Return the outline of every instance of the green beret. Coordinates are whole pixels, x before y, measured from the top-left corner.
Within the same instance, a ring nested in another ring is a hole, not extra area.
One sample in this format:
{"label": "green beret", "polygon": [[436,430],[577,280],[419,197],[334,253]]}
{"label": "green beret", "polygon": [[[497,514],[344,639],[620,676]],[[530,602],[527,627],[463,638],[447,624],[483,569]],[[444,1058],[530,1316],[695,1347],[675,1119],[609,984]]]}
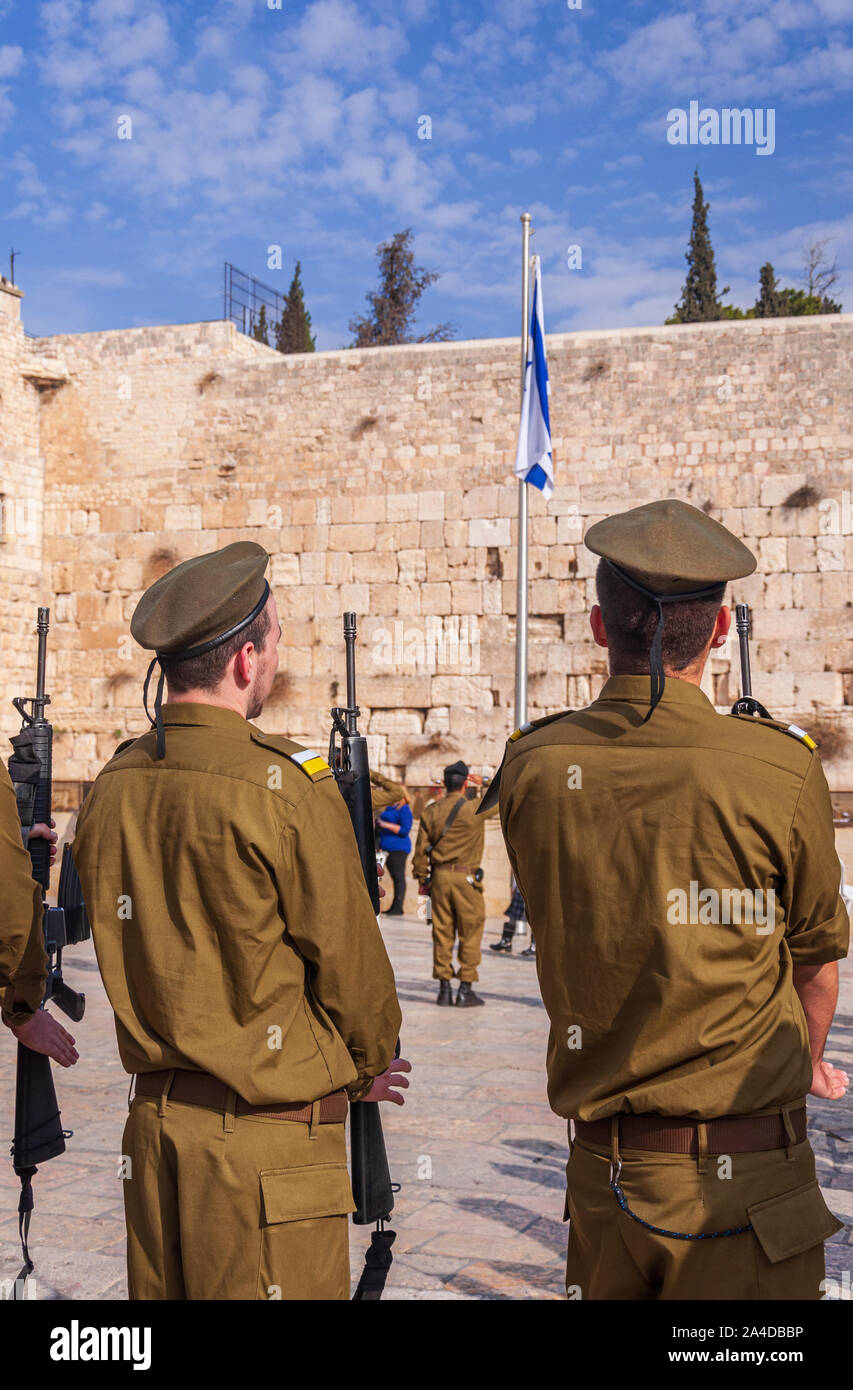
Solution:
{"label": "green beret", "polygon": [[141,597],[131,620],[131,634],[142,647],[160,654],[186,657],[212,649],[250,623],[262,609],[269,593],[269,585],[263,576],[270,557],[263,547],[252,541],[240,541],[214,552],[186,560],[156,581]]}
{"label": "green beret", "polygon": [[467,777],[469,772],[469,768],[461,759],[453,764],[444,768],[444,777],[451,776],[460,776]]}
{"label": "green beret", "polygon": [[636,507],[593,524],[584,537],[585,545],[653,594],[671,596],[724,585],[728,580],[744,577],[756,570],[756,558],[748,548],[724,526],[696,507],[676,499],[664,499]]}

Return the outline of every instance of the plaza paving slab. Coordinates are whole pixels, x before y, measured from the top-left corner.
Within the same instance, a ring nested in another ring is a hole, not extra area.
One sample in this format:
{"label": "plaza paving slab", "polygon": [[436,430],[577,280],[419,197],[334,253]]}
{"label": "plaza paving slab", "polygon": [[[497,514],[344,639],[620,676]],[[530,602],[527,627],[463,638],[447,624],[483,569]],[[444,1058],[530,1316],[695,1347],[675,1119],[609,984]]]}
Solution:
{"label": "plaza paving slab", "polygon": [[[436,1007],[428,927],[414,917],[383,919],[383,932],[396,972],[403,1013],[402,1050],[414,1067],[405,1107],[382,1106],[392,1176],[400,1185],[393,1222],[398,1233],[386,1297],[398,1300],[562,1300],[567,1228],[562,1221],[567,1150],[566,1126],[548,1107],[545,1088],[546,1018],[539,995],[535,966],[520,957],[518,940],[510,957],[485,950],[479,986],[486,1007],[464,1010]],[[65,1126],[75,1131],[65,1154],[42,1166],[35,1180],[36,1205],[30,1243],[37,1267],[35,1293],[40,1299],[126,1299],[124,1232],[119,1153],[129,1083],[117,1056],[112,1020],[90,943],[69,950],[65,959],[67,982],[87,993],[86,1019],[74,1028],[82,1057],[76,1069],[55,1072]],[[853,1102],[848,1095],[840,1104],[810,1100],[810,1132],[827,1201],[846,1225],[827,1247],[827,1269],[848,1297],[853,1254]],[[8,1162],[0,1167],[0,1280],[14,1280],[20,1267],[16,1212],[18,1185]],[[827,1056],[853,1069],[853,962],[842,966],[842,991]],[[0,1134],[11,1136],[14,1093],[14,1041],[4,1028],[0,1032]],[[370,1231],[352,1227],[352,1269],[357,1279]],[[500,935],[500,920],[489,921],[483,948]]]}

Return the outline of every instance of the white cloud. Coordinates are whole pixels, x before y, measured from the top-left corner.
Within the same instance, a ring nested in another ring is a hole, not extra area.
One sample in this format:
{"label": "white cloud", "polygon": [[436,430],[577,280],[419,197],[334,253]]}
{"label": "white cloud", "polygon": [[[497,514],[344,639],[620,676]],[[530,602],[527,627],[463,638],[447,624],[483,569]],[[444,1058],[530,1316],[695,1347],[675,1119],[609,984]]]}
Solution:
{"label": "white cloud", "polygon": [[127,277],[124,272],[117,270],[111,270],[100,267],[82,267],[78,268],[64,268],[58,272],[58,279],[74,284],[95,286],[103,288],[120,288],[127,284]]}
{"label": "white cloud", "polygon": [[533,167],[539,164],[542,160],[542,155],[540,151],[535,148],[511,148],[510,153],[511,159],[514,163],[528,167]]}
{"label": "white cloud", "polygon": [[19,46],[5,45],[0,47],[0,78],[5,78],[13,76],[20,70],[23,62],[23,49]]}

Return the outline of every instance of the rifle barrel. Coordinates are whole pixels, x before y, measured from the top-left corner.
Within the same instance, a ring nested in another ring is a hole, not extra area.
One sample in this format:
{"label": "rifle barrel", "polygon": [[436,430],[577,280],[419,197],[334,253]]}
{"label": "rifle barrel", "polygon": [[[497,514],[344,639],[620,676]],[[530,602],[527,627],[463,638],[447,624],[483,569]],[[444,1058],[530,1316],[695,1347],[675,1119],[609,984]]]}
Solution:
{"label": "rifle barrel", "polygon": [[50,613],[48,608],[39,606],[37,621],[38,647],[36,696],[33,702],[35,719],[40,720],[44,718],[44,712],[46,701],[45,691],[46,669],[46,650]]}
{"label": "rifle barrel", "polygon": [[355,654],[355,646],[357,630],[355,612],[344,612],[343,627],[346,650],[347,709],[346,720],[348,731],[351,735],[357,734]]}
{"label": "rifle barrel", "polygon": [[751,680],[751,673],[749,649],[749,640],[751,625],[749,604],[737,604],[735,609],[736,619],[736,628],[738,633],[742,682],[742,696],[747,697],[752,697]]}

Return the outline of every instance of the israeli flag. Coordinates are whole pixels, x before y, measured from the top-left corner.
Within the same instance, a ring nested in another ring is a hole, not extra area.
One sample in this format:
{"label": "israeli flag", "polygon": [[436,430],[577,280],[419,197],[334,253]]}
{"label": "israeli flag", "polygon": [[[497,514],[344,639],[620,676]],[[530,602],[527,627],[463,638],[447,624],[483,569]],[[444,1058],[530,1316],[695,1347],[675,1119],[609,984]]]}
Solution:
{"label": "israeli flag", "polygon": [[540,257],[534,258],[534,291],[520,426],[515,467],[515,475],[541,490],[547,500],[553,494],[554,482],[548,399],[550,389],[545,349]]}

